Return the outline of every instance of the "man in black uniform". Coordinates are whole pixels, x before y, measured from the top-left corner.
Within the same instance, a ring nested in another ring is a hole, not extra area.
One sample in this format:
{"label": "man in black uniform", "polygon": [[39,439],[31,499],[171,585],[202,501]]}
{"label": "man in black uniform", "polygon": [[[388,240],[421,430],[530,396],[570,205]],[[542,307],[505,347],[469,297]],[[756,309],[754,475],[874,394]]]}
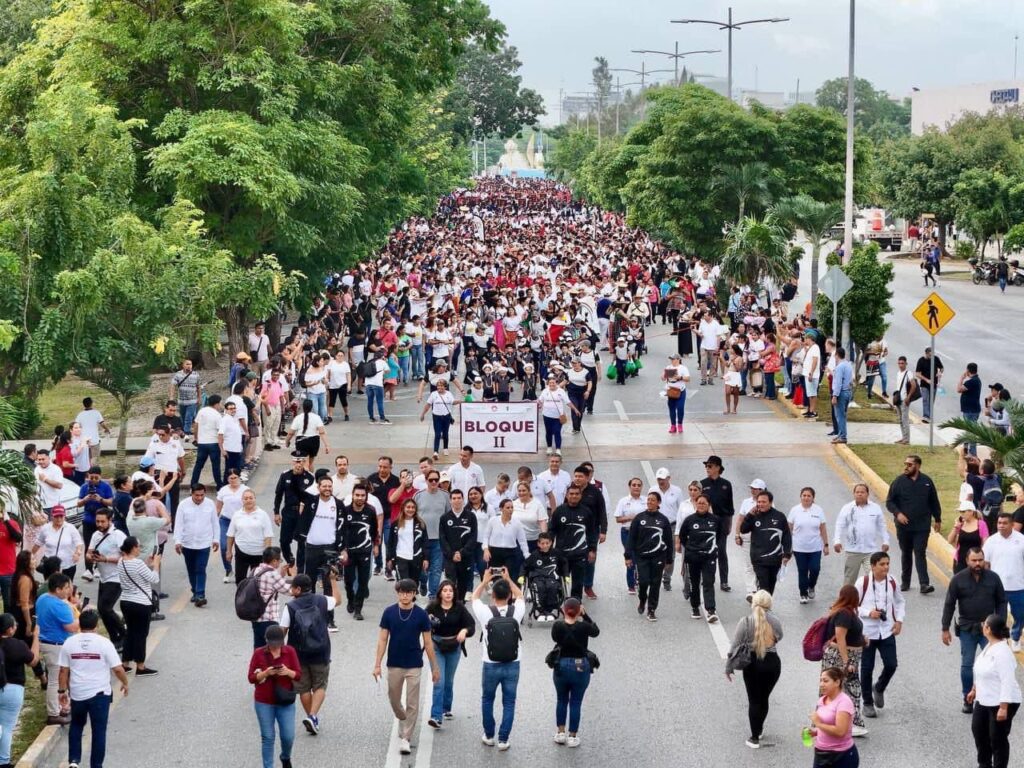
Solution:
{"label": "man in black uniform", "polygon": [[[573,483],[581,489],[581,504],[589,509],[595,519],[598,529],[598,542],[603,544],[606,538],[608,525],[607,510],[601,484],[597,481],[592,482],[593,474],[593,465],[584,462],[573,471]],[[587,563],[584,579],[584,592],[589,599],[598,599],[593,587],[596,571],[596,549],[595,558]]]}
{"label": "man in black uniform", "polygon": [[773,594],[781,566],[790,560],[792,553],[792,539],[790,526],[785,515],[773,507],[773,494],[765,489],[758,493],[755,508],[745,516],[740,528],[740,533],[751,533],[750,557],[759,589]]}
{"label": "man in black uniform", "polygon": [[582,599],[585,574],[587,563],[595,560],[599,536],[597,520],[589,509],[581,504],[582,494],[581,488],[574,484],[567,489],[564,503],[555,509],[551,517],[549,529],[555,538],[556,548],[566,559],[567,574],[571,580],[571,596]]}
{"label": "man in black uniform", "polygon": [[[312,499],[306,492],[314,483],[314,475],[305,469],[303,453],[293,452],[291,469],[282,472],[276,484],[274,502],[274,523],[280,527],[280,547],[288,565],[297,565],[298,572],[304,572],[305,553],[303,540],[298,537],[298,522],[302,511],[301,506]],[[296,540],[297,559],[292,553],[291,543]]]}
{"label": "man in black uniform", "polygon": [[673,534],[668,518],[660,512],[661,494],[655,490],[647,494],[647,508],[632,519],[627,542],[627,550],[632,553],[634,560],[625,562],[628,569],[635,562],[638,582],[638,613],[642,615],[646,608],[648,621],[657,621],[656,614],[663,574],[667,565],[670,569],[674,559]]}
{"label": "man in black uniform", "polygon": [[688,573],[690,589],[691,619],[701,619],[700,607],[702,594],[708,623],[717,623],[716,604],[714,591],[715,567],[718,556],[718,539],[719,521],[711,512],[711,503],[708,497],[702,493],[694,503],[695,511],[682,520],[679,525],[679,542],[683,550],[684,560],[684,576]]}
{"label": "man in black uniform", "polygon": [[455,600],[464,601],[466,593],[472,591],[472,569],[475,562],[478,522],[475,514],[465,508],[465,498],[461,489],[453,489],[450,494],[451,510],[442,514],[439,524],[439,534],[445,574],[456,584]]}
{"label": "man in black uniform", "polygon": [[[382,520],[382,526],[378,534],[381,545],[380,549],[384,551],[386,543],[390,541],[390,514],[391,504],[388,497],[400,484],[399,478],[392,472],[393,462],[391,456],[379,456],[378,463],[378,471],[365,479],[370,492],[379,501],[384,512]],[[389,559],[385,555],[391,554],[389,558],[393,560],[393,553],[386,553],[382,551],[376,557],[375,562],[374,575],[379,575],[382,571],[383,561]]]}
{"label": "man in black uniform", "polygon": [[371,559],[379,554],[379,525],[375,509],[367,503],[368,491],[366,485],[359,483],[353,488],[351,504],[344,507],[339,517],[341,551],[338,558],[344,567],[344,577],[348,610],[358,622],[363,620],[361,609],[369,593],[370,569]]}
{"label": "man in black uniform", "polygon": [[730,481],[721,476],[724,471],[721,457],[712,454],[704,463],[707,475],[701,482],[702,492],[710,499],[712,512],[717,519],[719,525],[717,537],[718,563],[721,589],[725,592],[732,591],[728,582],[729,570],[727,552],[727,545],[732,526],[735,509],[734,504],[733,489]]}

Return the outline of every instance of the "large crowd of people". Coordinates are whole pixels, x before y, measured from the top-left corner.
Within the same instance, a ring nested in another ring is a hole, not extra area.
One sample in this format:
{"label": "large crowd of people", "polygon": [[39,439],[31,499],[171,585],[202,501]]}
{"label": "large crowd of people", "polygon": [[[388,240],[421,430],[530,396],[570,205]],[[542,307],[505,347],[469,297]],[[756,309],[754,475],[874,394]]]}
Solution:
{"label": "large crowd of people", "polygon": [[[736,414],[741,397],[792,398],[814,419],[822,377],[831,382],[834,442],[847,441],[845,412],[855,380],[852,365],[807,316],[789,312],[796,281],[761,292],[723,282],[715,266],[684,257],[613,214],[583,204],[558,182],[489,179],[443,198],[434,217],[413,219],[396,228],[374,261],[328,276],[310,308],[276,345],[258,323],[231,367],[228,396],[208,392],[189,360],[173,375],[168,399],[137,471],[104,480],[97,448],[105,424],[90,402],[67,432],[60,428],[51,450],[25,451],[36,468],[43,513],[23,530],[11,519],[0,526],[0,553],[11,548],[11,583],[0,580],[9,617],[0,616],[9,684],[31,666],[47,690],[48,723],[71,725],[70,763],[80,764],[82,727],[93,720],[92,765],[101,765],[112,669],[124,685],[157,672],[145,659],[150,623],[162,620],[161,560],[168,542],[185,563],[192,606],[206,607],[210,559],[237,588],[236,611],[252,625],[253,651],[248,669],[261,740],[262,765],[290,767],[298,715],[308,735],[319,734],[339,618],[380,621],[373,675],[383,683],[398,724],[398,750],[408,755],[416,738],[422,671],[428,665],[433,689],[427,728],[448,728],[467,637],[482,636],[481,743],[509,750],[520,674],[521,622],[549,623],[555,647],[546,659],[556,692],[554,745],[580,747],[583,698],[600,661],[589,644],[600,632],[586,605],[595,599],[596,562],[613,522],[620,525],[624,585],[640,616],[654,623],[676,575],[693,619],[718,623],[717,592],[730,593],[738,569],[750,612],[736,628],[725,674],[741,673],[749,699],[749,748],[760,748],[772,691],[783,673],[776,649],[784,629],[771,607],[786,568],[799,574],[786,583],[803,605],[814,601],[822,563],[841,560],[844,585],[804,641],[805,656],[822,664],[818,704],[806,724],[818,766],[858,766],[857,738],[886,703],[915,567],[921,593],[932,592],[923,546],[942,514],[935,491],[914,454],[881,505],[859,484],[831,532],[811,486],[789,508],[760,477],[735,493],[722,456],[707,457],[704,476],[677,486],[668,467],[657,468],[652,485],[633,477],[618,499],[591,461],[563,467],[563,443],[584,432],[599,387],[659,384],[671,434],[683,434],[687,386],[723,387],[723,414]],[[1024,517],[994,511],[968,471],[956,533],[960,567],[947,593],[942,640],[949,644],[953,614],[962,651],[963,710],[972,714],[979,766],[1007,765],[1007,735],[1020,701],[1012,666],[1024,618]],[[458,402],[536,401],[545,436],[545,464],[490,477],[469,445],[449,445]],[[356,419],[363,396],[368,423],[395,430],[385,408],[403,388],[413,392],[435,439],[416,466],[400,467],[387,454],[357,476],[331,422]],[[266,450],[292,452],[263,507],[247,484]],[[658,323],[676,337],[676,350],[664,364],[650,361],[649,336]],[[901,357],[898,407],[907,409],[931,364],[908,377]],[[378,617],[367,616],[367,599],[382,581],[394,585],[395,599]],[[877,376],[886,394],[885,340],[869,348],[868,390]],[[81,534],[60,494],[65,479],[80,485]],[[896,526],[901,576],[890,576],[888,516]],[[98,581],[97,611],[84,606],[74,580]],[[195,447],[196,460],[186,481],[185,444]],[[45,577],[45,592],[36,597],[35,566]],[[94,650],[68,656],[70,639]],[[10,742],[4,720],[0,767]],[[501,689],[500,723],[493,711]],[[1007,634],[1007,605],[1015,622]]]}

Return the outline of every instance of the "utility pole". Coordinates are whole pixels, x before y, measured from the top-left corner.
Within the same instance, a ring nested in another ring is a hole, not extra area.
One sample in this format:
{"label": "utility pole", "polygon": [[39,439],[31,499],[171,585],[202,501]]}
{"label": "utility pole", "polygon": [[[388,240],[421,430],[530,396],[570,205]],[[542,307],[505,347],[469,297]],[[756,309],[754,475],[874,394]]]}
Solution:
{"label": "utility pole", "polygon": [[[843,265],[848,264],[852,255],[853,240],[854,174],[854,133],[855,111],[855,0],[849,0],[849,35],[846,132],[845,208],[844,227]],[[842,346],[850,353],[849,344],[850,328],[848,316],[844,316],[842,326]]]}
{"label": "utility pole", "polygon": [[658,50],[642,49],[633,49],[631,53],[664,55],[673,58],[674,62],[674,85],[680,86],[679,73],[679,60],[693,54],[717,53],[722,51],[720,49],[710,50],[698,50],[679,52],[679,44],[677,40],[674,45],[674,52]]}

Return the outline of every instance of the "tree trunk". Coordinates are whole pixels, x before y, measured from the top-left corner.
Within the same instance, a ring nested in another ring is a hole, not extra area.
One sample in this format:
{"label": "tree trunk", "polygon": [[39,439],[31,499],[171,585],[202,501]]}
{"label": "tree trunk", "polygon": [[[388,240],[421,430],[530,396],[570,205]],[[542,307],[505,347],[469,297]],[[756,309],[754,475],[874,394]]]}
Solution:
{"label": "tree trunk", "polygon": [[118,401],[120,410],[119,415],[119,427],[117,439],[114,477],[125,473],[127,463],[126,456],[126,445],[128,426],[128,416],[130,409],[132,398],[125,396],[119,396]]}
{"label": "tree trunk", "polygon": [[233,361],[236,355],[240,352],[247,352],[244,333],[244,325],[245,319],[243,311],[237,307],[227,307],[223,312],[228,341],[229,360]]}
{"label": "tree trunk", "polygon": [[982,238],[980,251],[979,256],[983,262],[985,255],[985,251],[987,244],[987,240]]}
{"label": "tree trunk", "polygon": [[745,210],[745,199],[741,194],[739,197],[739,212],[737,224],[741,223],[743,221]]}
{"label": "tree trunk", "polygon": [[940,252],[943,256],[947,254],[946,248],[948,223],[943,220],[937,220],[937,222],[939,233],[939,240]]}
{"label": "tree trunk", "polygon": [[811,291],[810,298],[811,304],[810,319],[817,319],[816,300],[818,292],[818,284],[820,249],[820,238],[814,240],[812,247],[812,256],[810,280],[811,280]]}
{"label": "tree trunk", "polygon": [[266,322],[266,333],[271,350],[276,350],[281,340],[282,323],[281,318],[281,312],[278,310],[272,313],[268,318]]}

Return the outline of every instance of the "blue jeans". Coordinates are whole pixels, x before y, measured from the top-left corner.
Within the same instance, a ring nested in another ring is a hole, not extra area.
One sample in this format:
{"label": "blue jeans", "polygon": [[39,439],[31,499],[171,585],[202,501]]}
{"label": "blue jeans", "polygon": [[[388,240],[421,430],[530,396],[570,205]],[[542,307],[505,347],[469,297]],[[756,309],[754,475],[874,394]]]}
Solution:
{"label": "blue jeans", "polygon": [[226,451],[224,466],[225,473],[229,472],[233,469],[240,474],[243,468],[244,463],[243,459],[244,451],[236,452]]}
{"label": "blue jeans", "polygon": [[452,712],[453,700],[454,680],[461,656],[461,649],[457,648],[453,651],[446,653],[440,651],[439,646],[434,644],[435,654],[440,670],[440,681],[434,684],[432,694],[432,702],[430,718],[436,721],[441,722],[444,713]]}
{"label": "blue jeans", "polygon": [[1024,590],[1007,590],[1005,593],[1008,605],[1008,612],[1013,616],[1013,626],[1011,630],[1011,638],[1019,642],[1024,628]]}
{"label": "blue jeans", "polygon": [[776,389],[776,372],[763,372],[764,384],[764,398],[773,400],[777,398]]}
{"label": "blue jeans", "polygon": [[852,391],[846,390],[842,390],[836,397],[837,401],[834,407],[835,427],[837,434],[837,438],[845,441],[847,438],[847,410],[852,397]]}
{"label": "blue jeans", "polygon": [[[973,422],[978,422],[980,417],[980,412],[962,412],[962,417],[967,420]],[[977,456],[977,444],[973,442],[965,443],[965,452],[970,455]]]}
{"label": "blue jeans", "polygon": [[422,345],[415,345],[411,347],[412,375],[414,379],[422,378],[425,374],[424,346]]}
{"label": "blue jeans", "polygon": [[256,702],[254,704],[261,737],[262,768],[274,768],[275,726],[275,722],[280,733],[281,743],[281,759],[290,759],[295,733],[295,715],[296,707],[295,703],[285,706],[280,706]]}
{"label": "blue jeans", "polygon": [[[624,559],[633,561],[632,553],[627,546],[629,531],[627,526],[623,525],[620,529],[620,536],[624,551]],[[633,590],[636,588],[636,569],[635,565],[626,568],[626,581],[628,589]]]}
{"label": "blue jeans", "polygon": [[307,391],[305,395],[305,398],[313,402],[313,411],[325,422],[328,417],[326,399],[326,392],[320,393],[311,393]]}
{"label": "blue jeans", "polygon": [[432,420],[434,436],[433,441],[433,452],[437,454],[442,446],[445,450],[449,448],[449,434],[451,425],[450,416],[447,412],[442,415],[432,414]]}
{"label": "blue jeans", "polygon": [[878,368],[881,386],[883,394],[887,393],[888,389],[887,384],[888,384],[887,377],[887,362],[880,362]]}
{"label": "blue jeans", "polygon": [[215,484],[218,489],[222,486],[221,465],[221,456],[219,444],[215,443],[207,443],[205,444],[197,444],[196,462],[193,468],[191,479],[191,483],[195,484],[199,483],[203,468],[207,460],[211,461],[212,472]]}
{"label": "blue jeans", "polygon": [[0,727],[2,727],[2,734],[0,734],[0,765],[5,765],[11,763],[11,745],[14,732],[22,706],[24,697],[24,686],[8,683],[0,692]]}
{"label": "blue jeans", "polygon": [[374,401],[377,405],[378,418],[382,420],[385,418],[384,409],[384,390],[382,386],[376,385],[366,385],[367,407],[369,418],[374,418]]}
{"label": "blue jeans", "polygon": [[565,728],[568,718],[568,732],[575,735],[578,731],[581,717],[582,701],[586,690],[589,685],[592,673],[588,659],[561,658],[552,673],[557,696],[556,707],[556,724],[559,729]]}
{"label": "blue jeans", "polygon": [[546,446],[549,448],[553,447],[560,450],[562,443],[562,425],[559,418],[544,416],[543,419],[545,431],[545,436]]}
{"label": "blue jeans", "polygon": [[520,671],[520,661],[498,663],[483,663],[481,704],[484,733],[489,739],[495,736],[495,720],[493,712],[497,689],[500,684],[502,697],[502,719],[498,732],[498,742],[507,742],[510,736],[514,718],[517,689]]}
{"label": "blue jeans", "polygon": [[69,744],[68,751],[70,763],[81,764],[82,738],[87,719],[91,724],[91,737],[90,768],[102,768],[105,756],[107,723],[112,696],[100,693],[89,699],[78,701],[71,699],[71,721],[69,731]]}
{"label": "blue jeans", "polygon": [[884,639],[871,639],[869,645],[864,648],[862,655],[860,669],[862,695],[864,704],[873,705],[874,692],[872,680],[875,664],[876,651],[882,658],[883,670],[875,686],[879,690],[884,692],[895,673],[898,665],[897,656],[896,636],[891,636]]}
{"label": "blue jeans", "polygon": [[986,647],[987,640],[980,631],[976,634],[961,631],[959,638],[961,654],[961,662],[960,673],[963,697],[966,697],[967,693],[972,689],[974,681],[973,676],[973,668],[977,651]]}
{"label": "blue jeans", "polygon": [[381,544],[374,562],[375,569],[382,569],[389,553],[386,551],[387,547],[387,543],[390,539],[390,534],[391,524],[389,515],[385,514],[383,522],[381,537]]}
{"label": "blue jeans", "polygon": [[400,379],[401,383],[406,384],[410,381],[410,363],[412,356],[411,354],[404,357],[397,357],[400,370]]}
{"label": "blue jeans", "polygon": [[206,578],[206,572],[210,554],[210,548],[198,549],[183,548],[182,550],[192,594],[195,599],[205,598]]}
{"label": "blue jeans", "polygon": [[192,431],[192,425],[198,409],[198,403],[184,404],[180,402],[178,404],[180,414],[182,421],[182,428],[185,435],[190,435]]}
{"label": "blue jeans", "polygon": [[219,517],[220,531],[220,556],[226,575],[232,573],[232,563],[226,558],[227,542],[227,533],[231,520],[224,517]]}
{"label": "blue jeans", "polygon": [[428,539],[426,547],[426,556],[429,561],[429,566],[427,574],[428,597],[433,598],[436,594],[442,575],[442,553],[440,539]]}
{"label": "blue jeans", "polygon": [[822,555],[822,549],[814,552],[792,552],[797,565],[798,586],[800,596],[808,596],[808,589],[814,589],[819,575]]}
{"label": "blue jeans", "polygon": [[686,393],[684,390],[677,399],[667,399],[670,422],[671,426],[683,425],[685,410]]}

